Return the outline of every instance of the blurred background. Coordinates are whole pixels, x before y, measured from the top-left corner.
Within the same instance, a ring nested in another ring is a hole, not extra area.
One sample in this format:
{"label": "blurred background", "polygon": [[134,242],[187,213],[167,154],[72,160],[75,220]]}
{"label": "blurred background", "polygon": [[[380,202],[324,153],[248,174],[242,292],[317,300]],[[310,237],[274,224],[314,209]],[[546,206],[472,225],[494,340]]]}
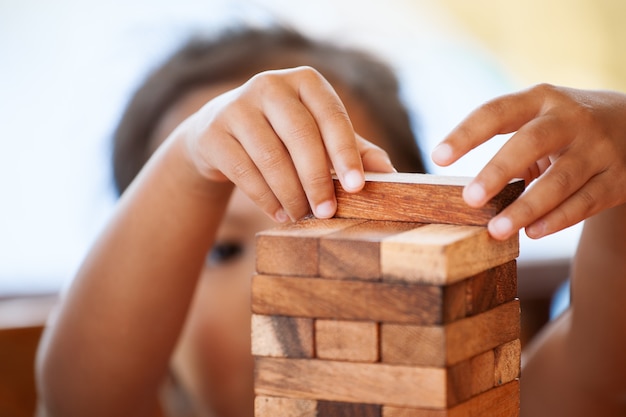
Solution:
{"label": "blurred background", "polygon": [[[189,36],[198,32],[209,34],[234,24],[265,26],[282,20],[312,36],[363,47],[388,59],[400,73],[405,99],[410,106],[426,155],[468,113],[487,99],[541,82],[584,88],[626,89],[626,56],[623,52],[626,41],[626,2],[615,0],[527,0],[523,2],[492,0],[394,0],[363,2],[358,0],[319,0],[312,2],[288,0],[110,0],[104,3],[75,0],[0,0],[0,300],[0,327],[40,322],[50,308],[16,307],[15,300],[44,295],[52,303],[57,292],[67,285],[93,239],[103,226],[115,202],[109,161],[111,133],[131,92],[152,67]],[[520,297],[526,296],[527,311],[538,311],[537,329],[545,320],[551,292],[567,277],[567,262],[574,250],[580,225],[537,242],[522,237],[520,263]],[[428,166],[432,173],[473,176],[507,138],[503,136],[478,149],[449,169]],[[0,384],[0,403],[6,393]]]}

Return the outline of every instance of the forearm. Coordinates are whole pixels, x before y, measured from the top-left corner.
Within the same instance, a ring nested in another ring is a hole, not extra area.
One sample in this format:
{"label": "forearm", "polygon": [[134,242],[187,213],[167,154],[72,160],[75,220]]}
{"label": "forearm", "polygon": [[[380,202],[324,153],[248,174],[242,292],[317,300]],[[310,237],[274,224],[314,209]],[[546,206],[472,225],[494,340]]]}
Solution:
{"label": "forearm", "polygon": [[184,149],[180,141],[167,144],[168,149],[159,152],[123,197],[114,217],[85,260],[54,321],[46,332],[41,348],[38,367],[41,396],[51,411],[64,415],[135,415],[152,402],[160,381],[167,369],[169,358],[181,329],[206,252],[211,245],[232,188],[231,184],[204,182],[182,163]]}
{"label": "forearm", "polygon": [[572,358],[571,363],[575,370],[581,384],[609,395],[623,395],[626,391],[626,316],[626,304],[623,299],[626,294],[626,203],[588,219],[584,227],[573,268],[572,292],[573,302],[573,311],[571,328],[569,338]]}

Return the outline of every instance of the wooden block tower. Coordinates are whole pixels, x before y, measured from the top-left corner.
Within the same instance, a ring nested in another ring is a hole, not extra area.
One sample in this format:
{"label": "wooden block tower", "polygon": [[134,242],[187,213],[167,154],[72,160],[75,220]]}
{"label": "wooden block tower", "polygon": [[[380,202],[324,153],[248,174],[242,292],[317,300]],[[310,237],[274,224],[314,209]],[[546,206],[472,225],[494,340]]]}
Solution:
{"label": "wooden block tower", "polygon": [[469,179],[415,174],[369,174],[364,190],[357,194],[348,194],[336,183],[338,210],[336,218],[326,220],[308,219],[257,234],[257,271],[252,282],[252,351],[255,357],[255,417],[515,417],[519,415],[520,319],[515,258],[519,253],[518,236],[500,242],[489,237],[485,223],[523,191],[523,182],[512,182],[484,208],[470,209],[463,201],[460,192]]}

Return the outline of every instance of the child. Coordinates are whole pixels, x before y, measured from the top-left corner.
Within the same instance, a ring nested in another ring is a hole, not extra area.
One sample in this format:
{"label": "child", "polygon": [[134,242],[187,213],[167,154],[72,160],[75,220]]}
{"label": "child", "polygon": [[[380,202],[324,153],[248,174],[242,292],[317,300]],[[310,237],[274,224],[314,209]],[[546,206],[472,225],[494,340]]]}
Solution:
{"label": "child", "polygon": [[524,227],[530,238],[539,238],[586,219],[572,268],[572,307],[544,330],[526,350],[521,382],[522,416],[626,416],[626,304],[623,300],[626,289],[626,95],[613,92],[578,90],[542,85],[528,90],[498,98],[478,108],[451,133],[433,152],[433,160],[440,165],[448,165],[476,146],[497,134],[516,132],[464,191],[464,197],[469,206],[480,206],[514,177],[523,177],[528,182],[537,179],[521,197],[491,220],[488,227],[493,238],[504,239]]}
{"label": "child", "polygon": [[254,233],[313,212],[317,217],[330,218],[336,210],[329,170],[333,167],[347,189],[357,192],[363,185],[363,169],[388,172],[394,170],[386,153],[354,132],[387,149],[398,170],[423,172],[423,165],[406,111],[398,97],[398,85],[391,69],[366,54],[309,40],[291,30],[238,30],[213,41],[192,41],[152,74],[134,96],[116,132],[114,158],[116,183],[122,195],[115,215],[85,261],[42,341],[39,362],[39,377],[42,408],[50,415],[131,416],[152,415],[158,390],[170,370],[179,389],[190,401],[195,415],[253,416],[253,364],[250,349],[250,307],[249,282],[254,269]]}
{"label": "child", "polygon": [[[249,349],[249,320],[248,281],[253,269],[253,232],[312,213],[324,219],[334,215],[335,205],[329,171],[334,168],[345,189],[356,192],[363,186],[363,169],[388,172],[394,169],[382,147],[388,150],[399,171],[420,170],[419,153],[401,150],[410,144],[386,127],[384,108],[373,108],[377,99],[389,106],[383,95],[360,95],[386,71],[357,80],[366,65],[342,66],[324,55],[283,53],[269,60],[271,68],[247,67],[254,72],[306,64],[315,66],[323,75],[307,66],[259,73],[243,83],[251,75],[224,65],[223,76],[198,82],[166,99],[143,98],[154,106],[152,121],[129,137],[146,139],[134,152],[143,156],[157,150],[123,195],[114,217],[87,257],[41,345],[38,371],[43,412],[52,415],[151,415],[157,392],[169,370],[173,351],[173,372],[192,400],[197,415],[252,416],[252,364]],[[464,192],[468,205],[480,205],[514,176],[537,179],[527,192],[488,225],[492,236],[501,240],[525,226],[529,235],[537,238],[590,216],[585,226],[573,270],[574,307],[550,327],[529,354],[522,381],[522,413],[531,416],[623,415],[626,384],[624,304],[617,299],[625,292],[626,177],[625,96],[615,93],[587,92],[543,86],[494,100],[474,112],[433,152],[434,161],[446,165],[495,134],[519,130]],[[122,187],[135,175],[121,166],[115,172]],[[397,96],[395,82],[381,82],[381,91]],[[257,44],[247,58],[267,56]],[[127,114],[143,116],[146,110],[131,105]],[[412,153],[414,162],[401,163],[400,155]]]}

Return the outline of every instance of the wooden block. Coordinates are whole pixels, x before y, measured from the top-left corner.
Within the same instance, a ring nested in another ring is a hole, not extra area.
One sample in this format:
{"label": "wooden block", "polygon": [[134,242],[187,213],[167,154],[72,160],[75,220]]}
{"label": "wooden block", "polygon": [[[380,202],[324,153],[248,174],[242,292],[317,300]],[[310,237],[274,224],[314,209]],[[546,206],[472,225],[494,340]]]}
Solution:
{"label": "wooden block", "polygon": [[468,283],[471,279],[458,281],[443,287],[443,304],[444,308],[443,315],[443,323],[447,323],[466,317],[469,308],[467,304],[472,303],[472,299],[468,295],[469,290],[466,288]]}
{"label": "wooden block", "polygon": [[495,306],[515,299],[515,285],[516,277],[502,273],[509,270],[511,264],[506,264],[487,271],[486,275],[498,277],[495,279],[484,279],[485,273],[480,273],[476,276],[481,281],[476,285],[472,281],[475,277],[444,286],[426,285],[396,282],[364,282],[298,277],[257,275],[252,278],[252,307],[254,312],[259,314],[347,320],[359,320],[426,325],[443,324],[463,318],[466,314],[482,312],[482,308]]}
{"label": "wooden block", "polygon": [[411,367],[395,365],[345,362],[316,359],[294,359],[255,357],[255,394],[260,395],[294,397],[332,401],[375,404],[387,404],[410,407],[447,408],[446,370],[441,368],[425,367]]}
{"label": "wooden block", "polygon": [[379,325],[375,322],[344,321],[338,320],[315,320],[315,347],[316,357],[324,359],[340,360],[358,362],[376,362],[379,358]]}
{"label": "wooden block", "polygon": [[363,220],[343,219],[332,219],[322,220],[311,218],[292,223],[257,233],[256,238],[256,272],[271,274],[282,274],[306,276],[319,276],[319,241],[320,237],[363,222]]}
{"label": "wooden block", "polygon": [[517,298],[517,276],[516,261],[514,260],[479,273],[471,277],[443,287],[444,323],[448,323],[465,317],[481,313]]}
{"label": "wooden block", "polygon": [[471,372],[471,376],[468,380],[471,387],[471,392],[470,396],[474,396],[484,392],[494,387],[495,364],[494,351],[490,350],[473,357],[469,360]]}
{"label": "wooden block", "polygon": [[309,318],[303,318],[280,316],[269,316],[252,314],[252,355],[279,357],[304,358],[312,358],[314,354],[313,327],[313,320]]}
{"label": "wooden block", "polygon": [[469,278],[444,286],[444,324],[466,317],[481,313],[517,298],[517,276],[516,261],[514,260],[479,273]]}
{"label": "wooden block", "polygon": [[382,409],[382,405],[368,404],[362,404],[341,402],[323,401],[318,401],[317,408],[317,417],[381,417]]}
{"label": "wooden block", "polygon": [[517,297],[517,276],[516,261],[513,260],[502,265],[479,273],[467,281],[466,290],[466,315],[469,316],[486,311],[506,302],[513,300]]}
{"label": "wooden block", "polygon": [[385,363],[410,365],[413,366],[430,366],[443,367],[447,365],[446,330],[444,326],[422,326],[381,323],[381,361]]}
{"label": "wooden block", "polygon": [[254,403],[254,417],[275,417],[279,416],[284,417],[318,417],[317,406],[317,401],[308,399],[276,397],[260,396],[256,396]]}
{"label": "wooden block", "polygon": [[447,410],[440,410],[411,408],[383,405],[382,412],[382,417],[519,417],[520,408],[519,385],[519,380],[515,380],[504,385],[487,391],[470,399],[467,401]]}
{"label": "wooden block", "polygon": [[445,369],[449,378],[446,379],[447,386],[446,391],[448,395],[447,402],[448,406],[458,404],[471,398],[473,382],[472,380],[473,376],[471,365],[471,361],[467,360]]}
{"label": "wooden block", "polygon": [[426,325],[441,324],[443,320],[442,287],[425,285],[398,283],[336,280],[316,278],[258,275],[252,277],[252,312],[258,314],[348,320],[358,320]]}
{"label": "wooden block", "polygon": [[495,371],[494,354],[493,349],[479,354],[469,359],[458,363],[448,368],[448,387],[447,391],[448,395],[448,403],[455,404],[461,403],[481,393],[494,388],[494,375]]}
{"label": "wooden block", "polygon": [[367,404],[383,404],[407,407],[443,409],[450,408],[494,387],[494,354],[491,350],[447,368],[388,365],[381,363],[361,363],[316,359],[292,359],[261,357],[255,357],[255,394],[260,395],[279,396]]}
{"label": "wooden block", "polygon": [[519,377],[521,372],[520,370],[521,360],[521,343],[519,339],[515,340],[497,347],[494,351],[495,371],[495,378],[494,385],[501,385],[509,382]]}
{"label": "wooden block", "polygon": [[471,208],[462,199],[462,189],[472,179],[464,177],[452,177],[423,174],[392,173],[386,174],[366,173],[366,185],[360,193],[348,193],[343,190],[339,182],[335,179],[335,192],[338,203],[336,217],[431,223],[440,223],[484,226],[493,217],[512,202],[523,192],[524,184],[522,180],[511,181],[503,190],[484,206],[480,208]]}
{"label": "wooden block", "polygon": [[337,279],[350,279],[381,280],[380,255],[380,241],[384,238],[422,226],[418,223],[379,221],[367,221],[325,236],[320,239],[320,263],[319,268],[321,276]]}
{"label": "wooden block", "polygon": [[445,366],[457,363],[511,341],[519,339],[520,335],[520,317],[519,300],[514,300],[483,313],[456,321],[442,326],[422,326],[388,323],[381,323],[381,359],[383,363],[423,366]]}
{"label": "wooden block", "polygon": [[319,401],[308,399],[281,397],[255,396],[255,417],[364,417],[381,417],[382,409],[382,405],[327,401]]}
{"label": "wooden block", "polygon": [[447,335],[446,339],[449,363],[454,363],[477,353],[487,351],[512,340],[519,339],[520,333],[520,307],[519,300],[514,300],[483,313],[447,324]]}
{"label": "wooden block", "polygon": [[383,239],[381,243],[381,267],[384,280],[422,283],[438,285],[446,285],[515,259],[519,253],[519,239],[517,234],[505,241],[499,241],[490,237],[485,227],[436,224],[430,224]]}

